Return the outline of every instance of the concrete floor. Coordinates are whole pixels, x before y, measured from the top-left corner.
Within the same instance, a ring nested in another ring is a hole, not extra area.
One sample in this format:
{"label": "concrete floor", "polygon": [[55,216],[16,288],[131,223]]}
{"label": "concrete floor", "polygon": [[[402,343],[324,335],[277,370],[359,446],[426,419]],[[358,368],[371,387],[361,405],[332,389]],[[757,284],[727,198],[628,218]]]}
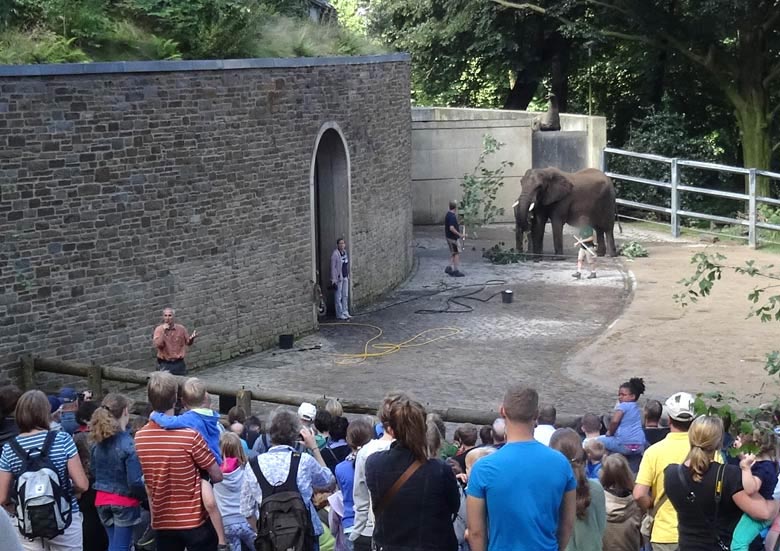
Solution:
{"label": "concrete floor", "polygon": [[[496,266],[481,257],[483,249],[503,240],[509,246],[515,240],[510,226],[498,226],[480,231],[480,239],[467,241],[461,264],[465,278],[451,278],[443,272],[449,257],[441,227],[415,227],[415,267],[409,279],[382,301],[354,314],[351,324],[322,325],[319,332],[298,340],[291,351],[269,350],[198,371],[199,378],[267,389],[314,393],[378,403],[388,391],[404,390],[433,407],[497,408],[508,384],[519,382],[538,388],[543,403],[553,403],[561,414],[574,415],[611,410],[620,381],[614,380],[614,393],[568,376],[561,371],[561,364],[577,350],[593,340],[620,315],[631,294],[631,277],[618,259],[601,258],[596,280],[573,280],[574,259]],[[355,363],[337,354],[358,353],[377,331],[357,324],[372,324],[385,332],[377,342],[400,343],[427,329],[443,329],[426,336],[431,337],[453,332],[441,328],[456,328],[459,333],[422,346],[405,348],[396,353]],[[473,313],[421,314],[416,310],[446,308],[448,297],[479,289],[485,281],[501,279],[507,283],[488,287],[476,296],[486,297],[505,288],[514,291],[514,303],[504,304],[499,295],[486,303],[463,301],[475,307]],[[566,237],[567,254],[575,254],[573,239]],[[320,350],[298,350],[320,345]]]}

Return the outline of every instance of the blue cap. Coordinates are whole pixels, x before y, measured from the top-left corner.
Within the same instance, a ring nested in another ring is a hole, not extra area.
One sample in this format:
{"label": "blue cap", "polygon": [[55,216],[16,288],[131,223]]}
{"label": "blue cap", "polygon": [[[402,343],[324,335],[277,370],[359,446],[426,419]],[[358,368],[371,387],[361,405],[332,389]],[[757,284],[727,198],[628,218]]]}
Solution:
{"label": "blue cap", "polygon": [[59,410],[62,406],[62,402],[58,397],[54,396],[48,396],[48,400],[50,404],[50,413],[52,414]]}
{"label": "blue cap", "polygon": [[377,423],[375,426],[375,430],[376,438],[381,438],[384,434],[384,429],[382,423]]}
{"label": "blue cap", "polygon": [[60,390],[58,397],[63,403],[67,403],[74,402],[78,400],[78,394],[73,388],[65,387]]}

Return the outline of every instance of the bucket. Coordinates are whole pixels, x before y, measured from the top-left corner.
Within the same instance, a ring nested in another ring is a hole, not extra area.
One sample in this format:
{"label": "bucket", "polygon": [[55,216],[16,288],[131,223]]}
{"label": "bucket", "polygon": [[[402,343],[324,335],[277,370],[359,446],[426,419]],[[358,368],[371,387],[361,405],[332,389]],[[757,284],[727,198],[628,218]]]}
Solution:
{"label": "bucket", "polygon": [[502,293],[502,302],[506,304],[509,304],[513,302],[513,291],[511,290],[504,290]]}
{"label": "bucket", "polygon": [[293,347],[294,339],[294,334],[283,334],[279,336],[279,349],[290,349]]}

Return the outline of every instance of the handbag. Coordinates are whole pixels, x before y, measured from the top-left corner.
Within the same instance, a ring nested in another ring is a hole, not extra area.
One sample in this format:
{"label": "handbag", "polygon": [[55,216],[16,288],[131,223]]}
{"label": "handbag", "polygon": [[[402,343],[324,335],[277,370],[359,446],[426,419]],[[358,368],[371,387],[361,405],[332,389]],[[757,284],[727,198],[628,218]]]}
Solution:
{"label": "handbag", "polygon": [[683,466],[679,465],[677,470],[679,478],[683,486],[688,493],[686,500],[690,503],[696,504],[696,507],[715,538],[715,541],[721,551],[729,551],[730,545],[728,545],[721,539],[718,527],[718,516],[719,506],[722,496],[723,484],[723,480],[726,464],[720,464],[717,472],[715,486],[715,511],[714,520],[712,520],[706,515],[701,507],[700,503],[696,501],[696,496],[687,481],[683,473]]}
{"label": "handbag", "polygon": [[648,511],[643,517],[640,524],[640,534],[645,537],[648,541],[651,536],[654,523],[655,514],[659,511],[661,507],[668,499],[667,493],[653,506],[652,512]]}

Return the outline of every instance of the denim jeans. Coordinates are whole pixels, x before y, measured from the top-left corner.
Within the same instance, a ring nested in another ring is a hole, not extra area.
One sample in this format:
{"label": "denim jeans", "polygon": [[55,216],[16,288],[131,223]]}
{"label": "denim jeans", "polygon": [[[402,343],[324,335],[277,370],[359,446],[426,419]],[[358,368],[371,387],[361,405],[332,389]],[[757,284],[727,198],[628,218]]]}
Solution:
{"label": "denim jeans", "polygon": [[108,536],[109,544],[108,551],[129,551],[133,540],[133,536],[134,526],[140,522],[140,507],[98,506],[98,514]]}
{"label": "denim jeans", "polygon": [[335,293],[335,297],[336,317],[339,319],[349,315],[348,305],[349,303],[349,278],[344,278],[337,282],[337,287]]}
{"label": "denim jeans", "polygon": [[254,549],[254,543],[256,536],[255,532],[254,532],[247,521],[225,525],[224,528],[226,541],[230,547],[230,551],[241,551],[242,547],[242,542],[248,549]]}

